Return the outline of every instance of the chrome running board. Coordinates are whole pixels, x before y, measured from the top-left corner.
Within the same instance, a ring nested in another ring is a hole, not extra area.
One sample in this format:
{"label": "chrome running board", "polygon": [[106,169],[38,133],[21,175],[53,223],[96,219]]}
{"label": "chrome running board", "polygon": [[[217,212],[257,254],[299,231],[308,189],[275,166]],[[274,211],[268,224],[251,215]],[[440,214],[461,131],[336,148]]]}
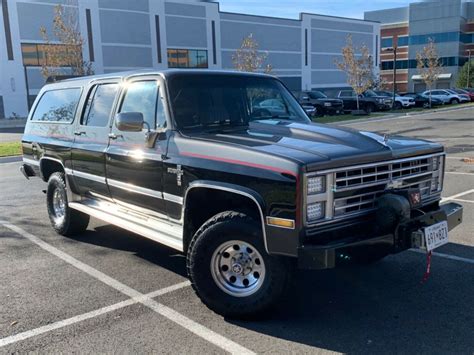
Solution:
{"label": "chrome running board", "polygon": [[88,199],[80,202],[69,202],[69,207],[111,224],[132,232],[177,250],[183,252],[183,226],[169,221],[165,221],[149,216],[138,214],[134,211],[123,207],[111,202],[105,201],[100,201],[92,199]]}

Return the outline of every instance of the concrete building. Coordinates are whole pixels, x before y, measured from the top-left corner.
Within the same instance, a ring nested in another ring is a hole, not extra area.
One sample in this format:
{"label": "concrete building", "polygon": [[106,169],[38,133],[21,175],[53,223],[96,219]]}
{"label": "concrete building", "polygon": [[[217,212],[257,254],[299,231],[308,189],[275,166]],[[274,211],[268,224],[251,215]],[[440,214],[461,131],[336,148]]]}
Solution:
{"label": "concrete building", "polygon": [[267,62],[272,64],[274,74],[282,78],[291,89],[335,88],[347,86],[345,75],[334,67],[334,59],[339,57],[348,34],[352,34],[354,42],[359,45],[366,44],[370,49],[377,64],[379,60],[379,24],[375,22],[302,13],[299,19],[285,19],[221,12],[218,3],[201,1],[180,0],[1,0],[0,15],[1,20],[0,33],[0,116],[26,116],[29,104],[44,83],[39,68],[44,59],[40,44],[44,43],[38,29],[43,25],[51,33],[54,4],[62,3],[77,16],[83,38],[88,39],[82,51],[84,59],[92,62],[95,74],[143,68],[194,67],[206,69],[232,69],[232,53],[240,46],[243,38],[251,33],[258,42],[261,50],[269,52]]}
{"label": "concrete building", "polygon": [[437,47],[444,69],[442,74],[437,82],[437,88],[447,88],[454,87],[460,68],[466,63],[469,49],[474,53],[474,0],[429,0],[413,3],[406,7],[375,11],[365,13],[365,20],[377,21],[381,22],[381,76],[391,84],[393,83],[394,54],[391,50],[398,41],[396,69],[397,67],[397,88],[399,92],[413,91],[418,92],[425,90],[426,86],[422,81],[416,68],[416,55],[428,42],[429,38],[433,39]]}

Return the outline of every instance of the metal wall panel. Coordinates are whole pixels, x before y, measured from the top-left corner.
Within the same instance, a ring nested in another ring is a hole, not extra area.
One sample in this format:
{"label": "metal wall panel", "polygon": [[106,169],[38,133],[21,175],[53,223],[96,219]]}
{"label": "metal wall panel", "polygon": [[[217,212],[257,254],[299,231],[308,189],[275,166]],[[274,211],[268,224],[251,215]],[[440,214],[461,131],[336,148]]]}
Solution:
{"label": "metal wall panel", "polygon": [[101,36],[102,42],[107,43],[140,44],[151,45],[151,35],[149,15],[135,12],[129,12],[105,10],[99,10]]}
{"label": "metal wall panel", "polygon": [[140,11],[149,12],[149,0],[99,0],[99,8],[119,9],[123,10]]}
{"label": "metal wall panel", "polygon": [[207,31],[206,20],[202,19],[186,18],[174,17],[166,16],[166,20],[167,44],[169,48],[178,47],[186,47],[190,49],[195,48],[202,48],[207,47]]}
{"label": "metal wall panel", "polygon": [[203,6],[187,4],[174,3],[166,2],[165,5],[165,13],[171,15],[185,16],[198,17],[206,17],[206,8]]}
{"label": "metal wall panel", "polygon": [[302,51],[301,27],[285,27],[269,25],[262,25],[250,23],[244,23],[221,21],[221,48],[240,48],[243,38],[251,34],[258,43],[260,48],[263,50],[273,51],[277,50],[282,51]]}
{"label": "metal wall panel", "polygon": [[147,68],[152,66],[152,48],[136,47],[114,46],[102,46],[103,53],[103,57],[104,67]]}

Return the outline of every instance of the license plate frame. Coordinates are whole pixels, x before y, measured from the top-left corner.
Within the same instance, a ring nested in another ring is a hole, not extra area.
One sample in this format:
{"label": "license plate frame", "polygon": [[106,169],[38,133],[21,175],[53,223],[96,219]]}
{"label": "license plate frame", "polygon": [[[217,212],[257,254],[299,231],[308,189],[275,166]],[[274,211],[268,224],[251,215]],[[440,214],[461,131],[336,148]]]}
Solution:
{"label": "license plate frame", "polygon": [[440,247],[441,246],[449,243],[449,230],[447,221],[443,221],[424,228],[423,231],[425,241],[426,249],[428,252]]}

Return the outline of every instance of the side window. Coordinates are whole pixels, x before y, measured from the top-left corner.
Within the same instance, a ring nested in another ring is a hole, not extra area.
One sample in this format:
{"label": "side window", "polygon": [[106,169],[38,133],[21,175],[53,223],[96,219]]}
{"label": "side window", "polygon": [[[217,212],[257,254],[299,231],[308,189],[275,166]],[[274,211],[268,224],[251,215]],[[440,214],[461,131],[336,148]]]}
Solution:
{"label": "side window", "polygon": [[120,109],[120,112],[142,112],[144,119],[150,126],[153,129],[157,127],[164,127],[166,121],[165,117],[164,104],[160,90],[159,84],[155,80],[151,81],[144,81],[134,82],[129,85]]}
{"label": "side window", "polygon": [[95,86],[90,92],[86,107],[84,111],[81,124],[88,126],[103,127],[107,126],[110,116],[115,98],[118,91],[119,85],[114,83],[115,84],[104,84]]}
{"label": "side window", "polygon": [[72,88],[70,89],[65,89],[53,90],[45,92],[40,99],[39,103],[38,103],[32,116],[32,120],[37,121],[48,121],[69,123],[73,121],[81,94],[81,88]]}

